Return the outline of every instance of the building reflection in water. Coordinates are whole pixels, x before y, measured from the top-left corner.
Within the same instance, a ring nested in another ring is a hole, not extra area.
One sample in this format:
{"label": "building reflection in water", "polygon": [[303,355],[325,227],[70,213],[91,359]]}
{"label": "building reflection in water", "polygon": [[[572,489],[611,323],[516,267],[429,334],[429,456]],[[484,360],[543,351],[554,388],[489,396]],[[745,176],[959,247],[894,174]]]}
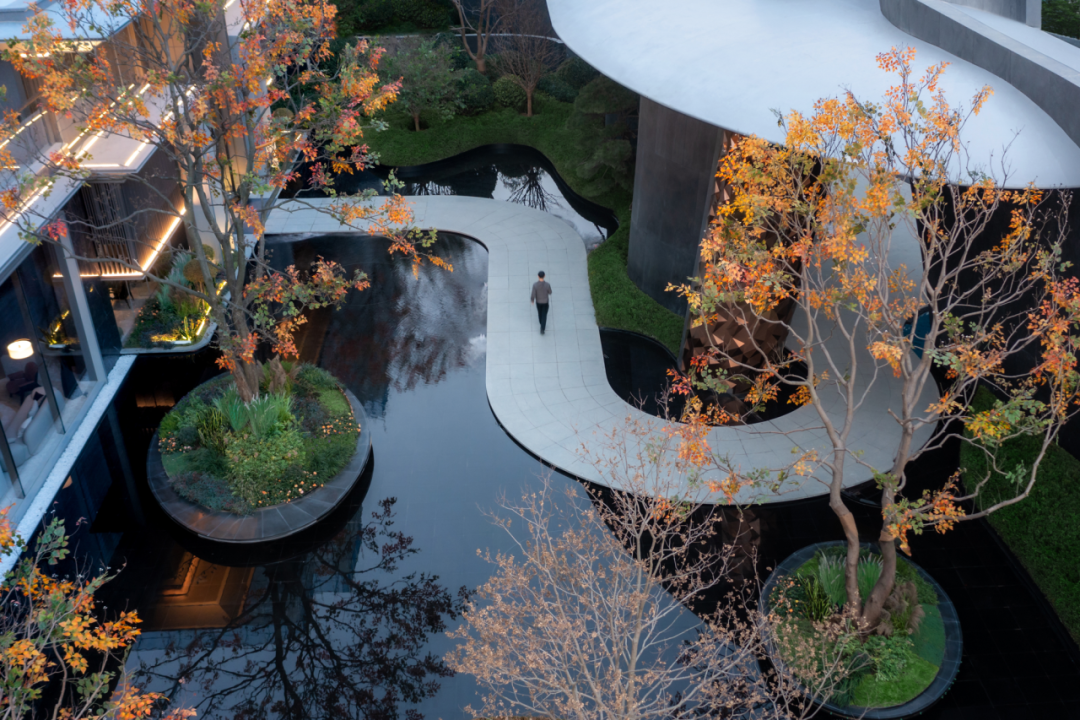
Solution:
{"label": "building reflection in water", "polygon": [[147,613],[147,630],[128,660],[139,686],[168,693],[176,704],[193,707],[201,717],[272,717],[291,718],[356,717],[390,720],[397,717],[399,702],[416,702],[438,691],[439,679],[452,674],[439,657],[423,650],[432,634],[444,632],[447,621],[455,619],[461,602],[433,578],[423,574],[396,575],[400,561],[417,552],[412,539],[393,529],[394,499],[386,499],[362,522],[359,511],[329,542],[299,556],[255,567],[230,567],[206,561],[179,547]]}
{"label": "building reflection in water", "polygon": [[161,583],[156,601],[143,616],[143,632],[185,629],[220,628],[228,626],[239,618],[245,606],[253,572],[252,568],[232,568],[207,562],[175,544],[165,564],[169,570]]}
{"label": "building reflection in water", "polygon": [[199,718],[298,718],[355,717],[383,720],[419,715],[400,706],[433,697],[450,671],[428,647],[457,616],[464,591],[452,592],[428,574],[399,571],[399,564],[421,552],[411,537],[393,526],[395,499],[365,499],[375,460],[345,502],[320,524],[295,536],[250,548],[203,543],[173,526],[148,496],[145,481],[145,441],[175,401],[215,372],[212,352],[195,358],[142,360],[89,441],[53,504],[71,536],[72,556],[56,568],[58,574],[110,567],[119,574],[98,593],[105,608],[136,610],[143,619],[143,630],[128,659],[128,668],[141,688],[168,693],[176,705],[196,708]]}

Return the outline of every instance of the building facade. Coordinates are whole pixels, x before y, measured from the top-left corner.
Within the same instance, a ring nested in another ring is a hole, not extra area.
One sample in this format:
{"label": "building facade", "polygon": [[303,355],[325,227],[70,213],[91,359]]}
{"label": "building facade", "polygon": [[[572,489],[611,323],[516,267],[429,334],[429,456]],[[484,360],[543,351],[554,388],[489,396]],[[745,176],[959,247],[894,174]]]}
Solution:
{"label": "building facade", "polygon": [[[138,353],[185,352],[207,343],[214,328],[204,321],[198,342],[157,336],[151,344],[138,331],[141,314],[159,289],[146,273],[160,271],[173,249],[186,243],[185,227],[175,211],[184,206],[178,171],[168,154],[148,141],[86,130],[76,110],[67,117],[43,110],[41,82],[21,75],[10,62],[0,60],[0,82],[6,89],[0,109],[18,118],[19,129],[0,143],[17,165],[6,169],[9,182],[20,173],[43,173],[41,159],[58,150],[85,155],[89,175],[82,183],[59,178],[48,193],[35,193],[0,222],[0,440],[0,504],[23,531],[33,529],[66,476]],[[138,53],[148,34],[135,31],[140,18],[114,19],[99,24],[110,32],[88,40],[84,30],[71,40],[71,53],[105,54],[117,85],[141,100],[148,86]],[[10,40],[17,52],[35,8],[18,0],[0,7],[0,36]],[[69,232],[55,244],[30,242],[24,235],[27,225],[43,226],[59,219]],[[234,0],[224,7],[223,15],[231,37],[240,33],[240,4]],[[67,27],[56,3],[38,3],[45,13],[55,13],[56,27]]]}

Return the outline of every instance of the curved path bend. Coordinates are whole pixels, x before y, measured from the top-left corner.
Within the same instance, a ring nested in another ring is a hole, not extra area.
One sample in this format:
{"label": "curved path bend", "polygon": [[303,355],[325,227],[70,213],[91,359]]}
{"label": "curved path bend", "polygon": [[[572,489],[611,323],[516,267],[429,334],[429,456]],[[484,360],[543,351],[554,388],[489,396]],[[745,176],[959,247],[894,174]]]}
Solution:
{"label": "curved path bend", "polygon": [[[602,440],[628,419],[660,431],[661,421],[636,409],[614,393],[607,380],[599,332],[590,295],[585,248],[577,232],[562,220],[544,212],[501,201],[457,196],[410,197],[416,225],[473,237],[489,249],[486,373],[489,403],[500,424],[520,445],[550,465],[585,480],[612,487],[611,480],[582,458],[581,448],[603,451]],[[794,452],[831,449],[814,409],[805,406],[775,420],[748,426],[713,428],[708,437],[711,447],[744,471],[790,463]],[[895,455],[888,442],[897,428],[887,411],[899,388],[890,371],[879,373],[857,413],[850,446],[863,462],[880,469],[889,468]],[[274,211],[266,224],[266,234],[363,232],[365,228],[345,226],[313,207],[300,208]],[[780,494],[759,491],[743,493],[739,502],[800,499],[828,493],[826,475],[792,479]],[[540,336],[535,310],[529,301],[530,287],[540,269],[545,271],[554,290],[546,335]],[[849,486],[871,479],[870,471],[849,462]],[[722,502],[723,496],[701,491],[701,501]],[[932,432],[927,428],[916,440],[920,447]],[[860,363],[874,363],[868,354]],[[842,411],[838,398],[834,412]],[[315,206],[319,200],[304,201]]]}

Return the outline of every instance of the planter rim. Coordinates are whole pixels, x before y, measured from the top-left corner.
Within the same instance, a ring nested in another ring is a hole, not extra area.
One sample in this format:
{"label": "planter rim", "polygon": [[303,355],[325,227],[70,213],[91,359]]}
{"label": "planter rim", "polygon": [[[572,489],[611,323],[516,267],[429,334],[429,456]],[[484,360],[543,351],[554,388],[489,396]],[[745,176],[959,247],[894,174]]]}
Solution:
{"label": "planter rim", "polygon": [[[900,705],[877,708],[837,705],[828,701],[812,700],[836,716],[869,720],[898,720],[922,713],[943,697],[955,680],[959,670],[963,650],[962,633],[957,612],[951,600],[940,584],[912,560],[898,559],[909,563],[923,579],[933,586],[939,598],[938,603],[945,629],[945,653],[937,674],[928,687],[914,698]],[[779,563],[769,576],[762,588],[758,601],[758,611],[764,614],[768,614],[768,598],[779,579],[792,574],[821,549],[846,545],[845,541],[826,541],[807,546],[797,551]],[[782,662],[770,638],[768,645],[769,655],[777,663]],[[878,553],[877,544],[861,543],[861,549]]]}
{"label": "planter rim", "polygon": [[147,459],[147,472],[150,488],[155,499],[169,517],[180,526],[202,538],[222,543],[237,544],[262,543],[290,536],[310,527],[328,515],[340,505],[349,494],[365,470],[371,456],[371,434],[370,425],[361,405],[351,391],[345,389],[344,393],[361,428],[352,457],[346,466],[322,487],[296,500],[256,510],[249,515],[243,516],[224,511],[211,511],[180,496],[173,488],[163,465],[156,431],[153,436]]}

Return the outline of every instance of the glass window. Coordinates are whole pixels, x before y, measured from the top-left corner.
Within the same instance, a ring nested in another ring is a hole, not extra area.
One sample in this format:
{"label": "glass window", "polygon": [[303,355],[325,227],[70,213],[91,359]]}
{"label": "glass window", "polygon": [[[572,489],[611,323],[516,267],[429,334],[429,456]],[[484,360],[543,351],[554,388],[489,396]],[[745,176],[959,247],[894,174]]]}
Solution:
{"label": "glass window", "polygon": [[0,326],[0,368],[4,376],[0,384],[0,417],[9,456],[0,485],[0,494],[4,495],[0,507],[23,495],[22,490],[32,485],[34,480],[44,472],[44,465],[53,453],[49,452],[50,441],[59,437],[59,423],[53,412],[41,382],[45,374],[41,370],[41,357],[37,349],[35,329],[27,320],[16,273],[0,284],[0,314],[5,320]]}
{"label": "glass window", "polygon": [[0,316],[5,320],[0,326],[0,416],[7,452],[0,452],[0,458],[5,460],[0,485],[0,494],[8,495],[7,502],[21,496],[23,490],[30,492],[50,469],[63,443],[63,435],[83,411],[97,381],[87,357],[82,324],[70,299],[60,269],[58,252],[51,246],[41,245],[0,286]]}

